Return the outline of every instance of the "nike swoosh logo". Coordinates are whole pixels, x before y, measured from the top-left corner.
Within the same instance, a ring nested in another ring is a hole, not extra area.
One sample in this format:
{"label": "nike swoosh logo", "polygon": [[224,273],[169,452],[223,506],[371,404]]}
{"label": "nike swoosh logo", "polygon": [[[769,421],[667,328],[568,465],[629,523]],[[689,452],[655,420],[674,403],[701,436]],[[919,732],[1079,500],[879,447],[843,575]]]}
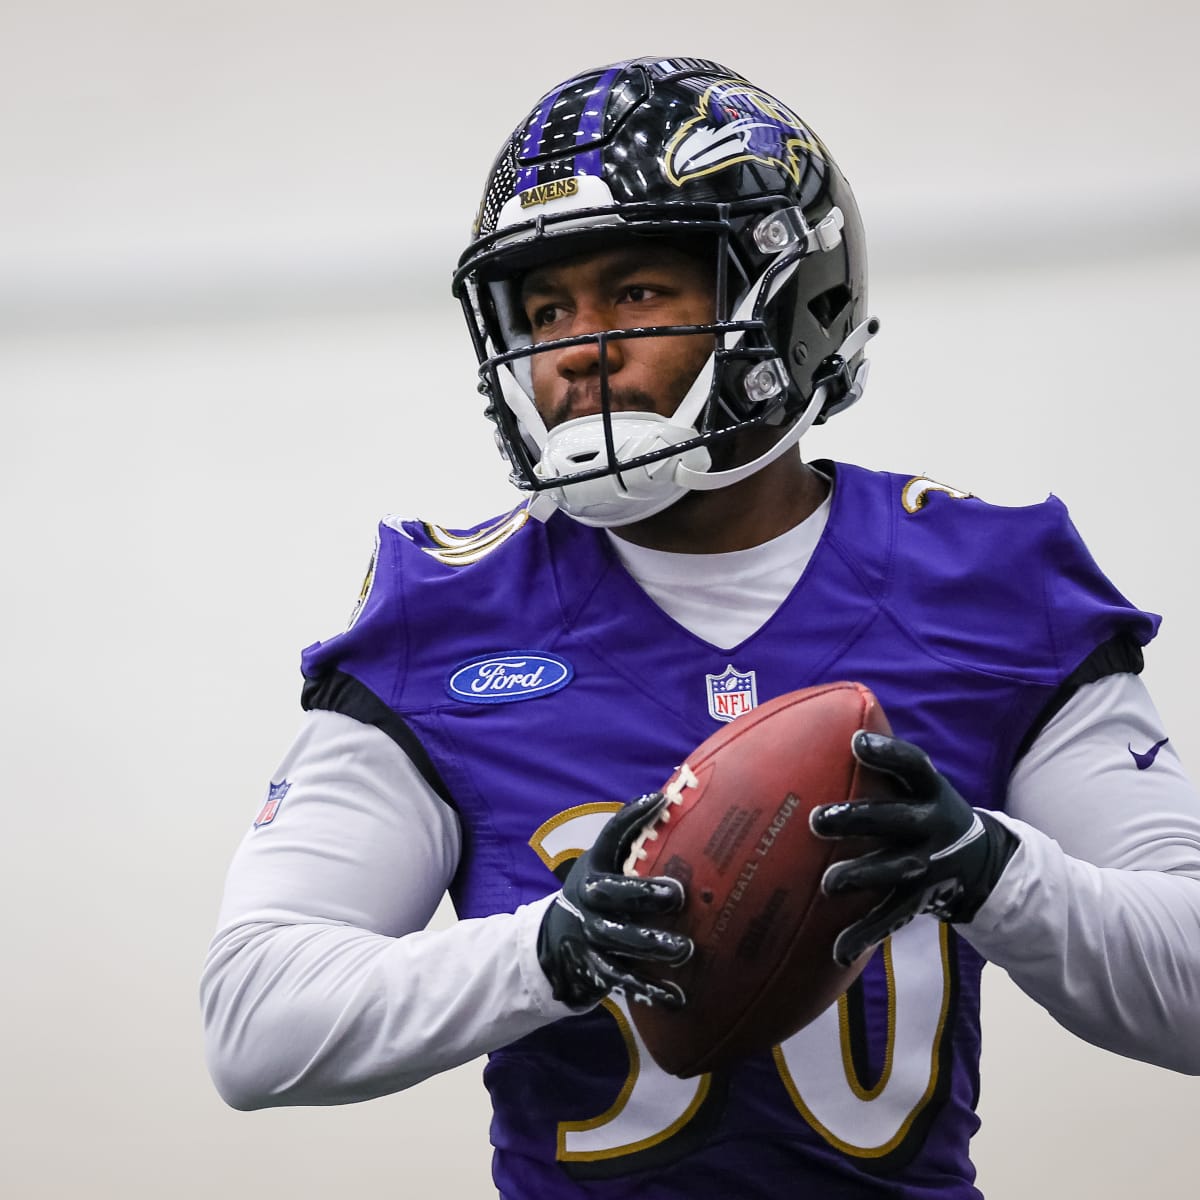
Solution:
{"label": "nike swoosh logo", "polygon": [[1130,743],[1128,748],[1138,770],[1146,770],[1153,764],[1161,748],[1168,742],[1170,738],[1163,738],[1144,753],[1139,753],[1133,750]]}

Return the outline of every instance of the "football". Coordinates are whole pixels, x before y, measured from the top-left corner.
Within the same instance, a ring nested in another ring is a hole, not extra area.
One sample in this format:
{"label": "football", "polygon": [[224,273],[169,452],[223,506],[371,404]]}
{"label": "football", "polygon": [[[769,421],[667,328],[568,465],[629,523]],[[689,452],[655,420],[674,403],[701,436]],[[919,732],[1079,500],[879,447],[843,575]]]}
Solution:
{"label": "football", "polygon": [[724,1066],[747,1054],[768,1049],[809,1023],[845,992],[865,966],[869,953],[843,968],[831,956],[836,934],[870,909],[880,897],[866,892],[827,897],[819,887],[824,870],[833,862],[873,848],[869,839],[820,840],[809,828],[809,812],[816,806],[893,793],[887,778],[860,765],[850,751],[854,731],[892,732],[874,693],[858,682],[837,682],[783,694],[732,721],[702,743],[662,786],[669,804],[640,834],[623,866],[626,874],[672,876],[684,883],[686,906],[661,924],[688,934],[694,942],[694,955],[679,967],[638,968],[644,973],[676,982],[687,996],[683,1009],[633,1003],[631,1015],[653,1059],[667,1072],[684,1078]]}

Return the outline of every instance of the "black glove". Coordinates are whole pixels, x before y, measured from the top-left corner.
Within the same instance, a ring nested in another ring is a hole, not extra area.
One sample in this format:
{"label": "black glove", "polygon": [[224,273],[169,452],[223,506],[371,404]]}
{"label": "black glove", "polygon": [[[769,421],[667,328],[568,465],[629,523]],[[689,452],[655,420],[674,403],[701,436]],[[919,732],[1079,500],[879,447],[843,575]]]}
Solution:
{"label": "black glove", "polygon": [[681,1007],[685,998],[677,985],[642,979],[635,972],[638,961],[677,965],[687,960],[692,952],[692,941],[683,934],[654,928],[645,919],[680,910],[684,902],[683,884],[670,877],[639,878],[622,874],[622,866],[642,826],[658,814],[667,801],[661,793],[651,793],[630,802],[606,823],[592,847],[575,861],[554,903],[546,910],[539,933],[537,951],[540,965],[550,982],[556,999],[577,1007],[594,1003],[614,988],[622,989],[629,999]]}
{"label": "black glove", "polygon": [[825,838],[860,836],[879,839],[884,845],[858,857],[833,864],[823,873],[822,890],[829,895],[856,890],[887,890],[887,896],[865,916],[841,932],[834,945],[834,959],[844,966],[921,913],[931,913],[943,921],[968,922],[988,897],[1019,843],[1011,831],[985,811],[973,809],[916,745],[888,736],[861,730],[852,735],[851,749],[856,759],[866,767],[890,775],[909,799],[868,799],[814,808],[809,820],[814,833]]}

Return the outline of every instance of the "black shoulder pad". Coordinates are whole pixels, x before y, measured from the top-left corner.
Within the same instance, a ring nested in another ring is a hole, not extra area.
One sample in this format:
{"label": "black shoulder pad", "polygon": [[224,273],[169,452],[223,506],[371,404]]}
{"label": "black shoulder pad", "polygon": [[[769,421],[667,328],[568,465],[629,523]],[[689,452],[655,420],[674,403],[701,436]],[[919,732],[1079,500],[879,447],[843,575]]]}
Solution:
{"label": "black shoulder pad", "polygon": [[431,759],[410,726],[374,693],[356,678],[341,671],[331,671],[314,678],[305,678],[300,702],[305,710],[321,710],[337,712],[380,729],[402,748],[437,795],[452,808],[456,808],[452,797]]}
{"label": "black shoulder pad", "polygon": [[1110,675],[1123,673],[1140,674],[1144,666],[1144,658],[1141,646],[1128,634],[1122,633],[1101,644],[1086,657],[1064,681],[1039,714],[1021,742],[1013,763],[1021,759],[1043,729],[1081,687]]}

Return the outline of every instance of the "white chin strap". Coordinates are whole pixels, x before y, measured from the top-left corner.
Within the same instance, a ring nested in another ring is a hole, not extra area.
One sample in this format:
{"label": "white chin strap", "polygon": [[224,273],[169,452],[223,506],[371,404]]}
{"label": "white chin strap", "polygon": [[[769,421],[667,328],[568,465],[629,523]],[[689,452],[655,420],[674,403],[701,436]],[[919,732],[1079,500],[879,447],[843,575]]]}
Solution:
{"label": "white chin strap", "polygon": [[[591,526],[616,527],[651,516],[677,501],[686,489],[675,480],[680,469],[687,469],[702,479],[712,460],[705,446],[696,446],[682,453],[607,475],[549,489],[543,494],[575,520]],[[608,462],[603,414],[596,414],[569,420],[551,430],[535,470],[543,479],[572,474]],[[617,412],[610,415],[614,457],[619,464],[696,438],[696,431],[655,413]]]}
{"label": "white chin strap", "polygon": [[[706,447],[700,446],[642,465],[544,491],[535,501],[534,512],[542,517],[549,502],[582,524],[610,528],[630,524],[663,511],[690,490],[707,491],[729,486],[753,475],[793,448],[821,414],[827,394],[827,384],[818,385],[804,410],[776,443],[755,459],[724,471],[710,471],[711,457]],[[535,470],[543,479],[573,474],[609,462],[602,413],[569,420],[547,432],[535,408],[513,379],[511,388],[501,372],[506,399],[543,450]],[[615,412],[610,415],[614,457],[618,464],[697,438],[694,421],[710,388],[714,360],[710,357],[672,418],[641,412]],[[849,362],[877,331],[878,323],[873,318],[854,328],[837,353]],[[857,400],[865,386],[869,365],[865,360],[859,365],[842,408]]]}

